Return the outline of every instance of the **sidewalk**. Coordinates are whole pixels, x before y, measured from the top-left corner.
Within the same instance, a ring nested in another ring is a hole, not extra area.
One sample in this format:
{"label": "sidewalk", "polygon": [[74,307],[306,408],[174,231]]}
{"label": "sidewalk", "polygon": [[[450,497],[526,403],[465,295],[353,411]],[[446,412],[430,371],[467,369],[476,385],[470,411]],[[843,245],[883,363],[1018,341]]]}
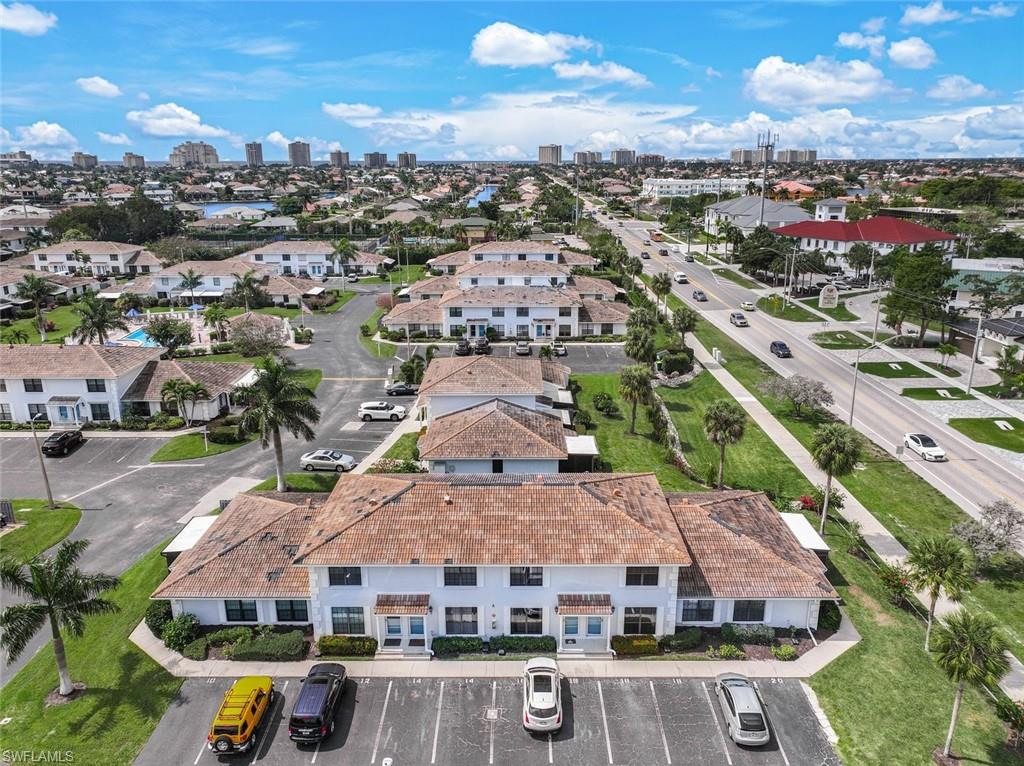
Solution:
{"label": "sidewalk", "polygon": [[[195,427],[161,431],[106,430],[100,429],[84,430],[83,434],[86,439],[99,438],[165,438],[194,433],[201,433],[204,429],[200,426]],[[32,430],[0,431],[0,438],[32,438]],[[40,438],[44,438],[55,431],[39,429],[35,432]]]}

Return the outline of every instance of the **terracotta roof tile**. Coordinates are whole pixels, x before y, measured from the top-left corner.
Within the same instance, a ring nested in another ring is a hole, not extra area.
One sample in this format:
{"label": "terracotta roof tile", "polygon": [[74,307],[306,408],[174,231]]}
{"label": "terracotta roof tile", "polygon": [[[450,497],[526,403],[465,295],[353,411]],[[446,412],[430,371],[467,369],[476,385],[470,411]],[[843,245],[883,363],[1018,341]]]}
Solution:
{"label": "terracotta roof tile", "polygon": [[564,615],[603,615],[612,614],[611,594],[599,594],[587,593],[585,594],[558,594],[558,613]]}
{"label": "terracotta roof tile", "polygon": [[524,285],[489,286],[484,285],[461,289],[456,289],[446,292],[439,301],[441,306],[555,306],[582,306],[582,300],[576,292],[570,289],[546,286]]}
{"label": "terracotta roof tile", "polygon": [[419,389],[420,394],[492,394],[496,396],[542,394],[544,381],[541,362],[537,359],[525,359],[505,358],[482,355],[466,357],[435,357],[428,366]]}
{"label": "terracotta roof tile", "polygon": [[565,444],[565,430],[560,417],[539,412],[498,399],[492,400],[434,418],[425,434],[418,442],[420,457],[427,460],[466,459],[566,459],[568,455]]}
{"label": "terracotta roof tile", "polygon": [[46,344],[40,345],[19,344],[0,346],[0,368],[6,378],[81,379],[86,378],[109,379],[116,378],[150,361],[155,360],[164,352],[164,348],[112,347],[91,345],[71,345]]}
{"label": "terracotta roof tile", "polygon": [[160,401],[162,387],[168,380],[179,379],[202,384],[206,387],[212,400],[222,393],[228,393],[253,369],[253,365],[244,363],[189,362],[173,360],[158,360],[149,362],[124,393],[121,398],[126,401]]}
{"label": "terracotta roof tile", "polygon": [[374,610],[374,614],[403,615],[416,615],[427,614],[429,607],[429,594],[377,594]]}

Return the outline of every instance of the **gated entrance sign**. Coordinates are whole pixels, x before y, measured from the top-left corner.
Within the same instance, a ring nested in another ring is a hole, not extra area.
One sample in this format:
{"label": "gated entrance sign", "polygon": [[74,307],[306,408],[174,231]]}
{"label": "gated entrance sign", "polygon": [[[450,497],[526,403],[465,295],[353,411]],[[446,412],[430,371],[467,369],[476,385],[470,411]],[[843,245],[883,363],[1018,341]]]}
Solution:
{"label": "gated entrance sign", "polygon": [[819,295],[818,304],[819,308],[836,308],[838,304],[838,290],[833,284],[827,284],[822,289]]}

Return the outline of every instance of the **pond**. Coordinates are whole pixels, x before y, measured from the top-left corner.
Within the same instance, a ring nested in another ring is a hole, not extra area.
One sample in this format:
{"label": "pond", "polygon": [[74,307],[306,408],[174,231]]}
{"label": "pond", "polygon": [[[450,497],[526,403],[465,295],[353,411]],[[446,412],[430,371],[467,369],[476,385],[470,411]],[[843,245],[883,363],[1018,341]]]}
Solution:
{"label": "pond", "polygon": [[478,207],[480,202],[489,201],[494,195],[500,187],[497,185],[484,185],[482,189],[467,203],[467,208],[473,208]]}

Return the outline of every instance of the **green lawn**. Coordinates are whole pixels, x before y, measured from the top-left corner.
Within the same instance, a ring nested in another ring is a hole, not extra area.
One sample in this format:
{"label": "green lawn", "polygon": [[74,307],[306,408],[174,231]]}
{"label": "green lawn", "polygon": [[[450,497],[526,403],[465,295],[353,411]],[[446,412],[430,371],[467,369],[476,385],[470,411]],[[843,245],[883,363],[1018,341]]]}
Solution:
{"label": "green lawn", "polygon": [[[330,472],[300,472],[298,473],[285,473],[285,480],[289,490],[297,492],[329,492],[333,489],[341,474]],[[276,491],[276,477],[272,476],[254,487],[253,491]]]}
{"label": "green lawn", "polygon": [[315,392],[323,377],[323,373],[321,369],[313,368],[303,368],[299,367],[294,369],[294,376],[298,381]]}
{"label": "green lawn", "polygon": [[[879,377],[893,379],[918,378],[930,378],[934,376],[916,366],[906,362],[862,362],[859,366],[861,372]],[[898,366],[892,368],[893,364]]]}
{"label": "green lawn", "polygon": [[48,509],[45,500],[35,499],[16,499],[11,501],[17,521],[26,525],[10,531],[0,537],[0,555],[10,557],[22,562],[48,549],[62,540],[75,528],[81,517],[81,510],[72,505],[59,503],[56,509]]}
{"label": "green lawn", "polygon": [[[366,338],[360,331],[359,340],[368,354],[376,358],[389,358],[395,355],[397,347],[394,343],[373,340],[372,335]],[[376,331],[379,319],[387,313],[386,310],[377,306],[363,324],[368,325]]]}
{"label": "green lawn", "polygon": [[86,632],[82,638],[66,637],[65,644],[72,680],[86,684],[87,690],[84,697],[64,705],[48,707],[43,703],[47,694],[57,686],[58,681],[51,644],[47,644],[0,691],[0,709],[9,720],[5,746],[38,753],[70,750],[77,764],[131,765],[176,694],[183,680],[173,677],[130,642],[129,635],[142,618],[152,592],[168,572],[160,552],[163,543],[129,568],[109,597],[121,607],[118,613],[86,618]]}
{"label": "green lawn", "polygon": [[199,459],[231,451],[251,441],[254,437],[232,444],[223,444],[210,442],[205,446],[203,434],[199,433],[190,433],[173,437],[159,448],[150,458],[150,462],[170,462],[184,460]]}
{"label": "green lawn", "polygon": [[[986,444],[1017,452],[1024,452],[1024,421],[1018,418],[1010,417],[1000,417],[998,418],[957,418],[949,420],[949,425],[975,441]],[[1004,421],[1014,429],[1006,432],[996,425],[996,420]]]}
{"label": "green lawn", "polygon": [[756,303],[757,308],[770,316],[784,320],[802,322],[822,322],[820,318],[802,308],[797,302],[791,302],[787,305],[781,296],[759,298]]}
{"label": "green lawn", "polygon": [[322,309],[322,313],[333,313],[339,310],[357,295],[355,292],[346,290],[345,292],[339,292],[335,301]]}
{"label": "green lawn", "polygon": [[858,321],[860,317],[847,309],[845,305],[845,300],[840,300],[835,308],[823,308],[818,306],[818,297],[799,299],[800,302],[830,316],[834,321]]}
{"label": "green lawn", "polygon": [[389,272],[390,278],[386,275],[382,277],[360,277],[359,284],[385,284],[390,283],[397,287],[402,284],[403,276],[407,284],[412,284],[423,279],[426,272],[426,265],[412,264],[393,269]]}
{"label": "green lawn", "polygon": [[420,433],[414,432],[401,435],[398,439],[386,452],[383,456],[384,459],[409,460],[419,459],[417,457],[416,447]]}
{"label": "green lawn", "polygon": [[[901,395],[911,399],[926,401],[938,401],[971,400],[976,398],[965,393],[962,389],[956,388],[934,388],[925,387],[921,388],[903,388]],[[949,396],[944,396],[939,394],[940,391],[948,392]]]}
{"label": "green lawn", "polygon": [[[52,321],[55,326],[54,330],[46,331],[47,343],[55,343],[62,344],[64,337],[70,334],[79,324],[80,319],[74,310],[72,305],[58,307],[51,311],[44,311],[44,320]],[[24,331],[28,337],[28,344],[41,344],[36,317],[14,320],[10,327],[0,328],[0,337],[6,338],[8,334],[18,330]]]}
{"label": "green lawn", "polygon": [[727,279],[737,284],[742,287],[750,289],[756,289],[761,286],[733,269],[727,268],[715,268],[711,271],[719,277]]}
{"label": "green lawn", "polygon": [[939,372],[947,377],[955,378],[961,376],[961,372],[955,368],[944,366],[937,362],[926,361],[922,364]]}
{"label": "green lawn", "polygon": [[830,350],[857,350],[869,348],[870,342],[861,339],[849,331],[826,331],[816,333],[811,336],[811,340],[821,347]]}

